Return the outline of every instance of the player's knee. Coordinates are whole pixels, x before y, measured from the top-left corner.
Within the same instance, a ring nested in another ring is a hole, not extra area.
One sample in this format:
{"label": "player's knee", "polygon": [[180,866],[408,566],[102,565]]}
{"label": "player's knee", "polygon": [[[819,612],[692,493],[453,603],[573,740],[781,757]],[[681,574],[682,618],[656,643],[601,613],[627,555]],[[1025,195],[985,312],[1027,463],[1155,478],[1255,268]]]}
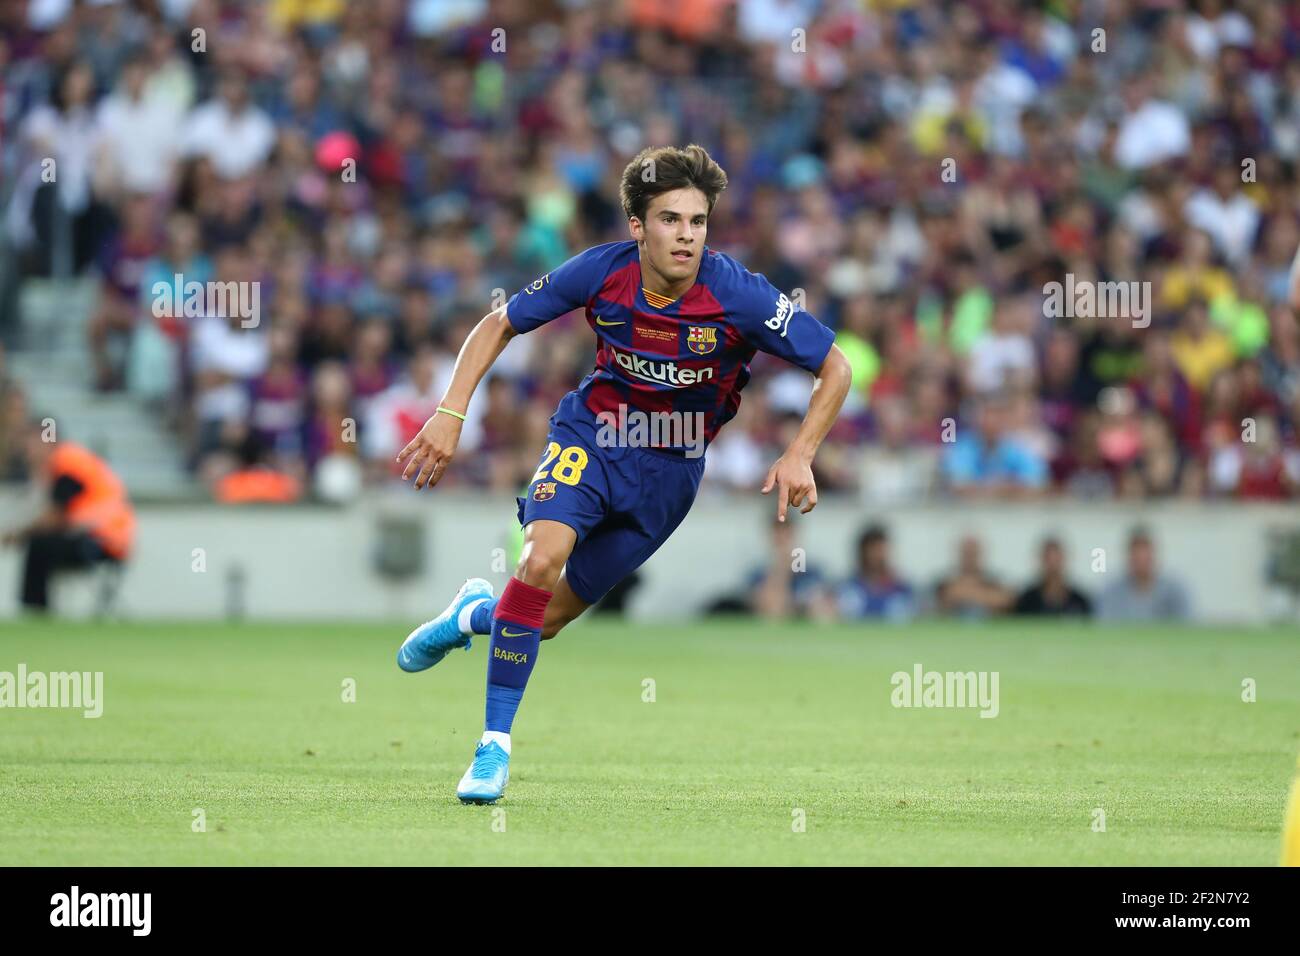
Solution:
{"label": "player's knee", "polygon": [[526,547],[515,572],[515,577],[529,585],[547,590],[554,590],[563,569],[568,556],[557,551],[540,547],[534,543]]}

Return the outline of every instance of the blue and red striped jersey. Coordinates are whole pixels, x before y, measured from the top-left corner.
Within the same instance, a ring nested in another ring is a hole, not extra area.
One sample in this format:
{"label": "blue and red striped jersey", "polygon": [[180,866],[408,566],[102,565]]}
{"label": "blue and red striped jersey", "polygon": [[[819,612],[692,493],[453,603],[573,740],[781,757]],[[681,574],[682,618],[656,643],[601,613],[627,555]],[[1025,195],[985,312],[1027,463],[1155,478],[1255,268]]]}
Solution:
{"label": "blue and red striped jersey", "polygon": [[757,351],[770,353],[814,373],[822,366],[835,337],[831,329],[795,305],[763,276],[751,273],[733,258],[705,247],[695,284],[679,299],[670,301],[643,288],[637,243],[629,239],[585,250],[514,295],[507,304],[508,320],[522,334],[581,307],[599,342],[595,368],[571,395],[595,416],[618,413],[620,405],[649,414],[663,412],[702,413],[707,443],[737,413],[741,391],[750,378],[749,364]]}

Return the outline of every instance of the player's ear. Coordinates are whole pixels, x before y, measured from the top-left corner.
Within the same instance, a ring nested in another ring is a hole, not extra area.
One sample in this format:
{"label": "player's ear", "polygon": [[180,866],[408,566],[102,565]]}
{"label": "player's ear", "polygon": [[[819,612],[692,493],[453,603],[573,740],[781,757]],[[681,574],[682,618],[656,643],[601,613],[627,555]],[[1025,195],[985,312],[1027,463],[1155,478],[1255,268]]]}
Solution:
{"label": "player's ear", "polygon": [[644,234],[644,229],[642,221],[636,217],[629,217],[628,224],[631,237],[638,242],[642,241]]}

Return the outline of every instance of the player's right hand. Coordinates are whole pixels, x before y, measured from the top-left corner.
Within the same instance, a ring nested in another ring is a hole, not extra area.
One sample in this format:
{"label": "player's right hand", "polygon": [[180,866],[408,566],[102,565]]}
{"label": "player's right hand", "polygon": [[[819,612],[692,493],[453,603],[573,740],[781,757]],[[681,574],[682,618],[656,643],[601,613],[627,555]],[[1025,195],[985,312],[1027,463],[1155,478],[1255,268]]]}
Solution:
{"label": "player's right hand", "polygon": [[426,422],[417,434],[399,453],[396,460],[399,464],[407,460],[402,475],[403,481],[415,476],[414,487],[418,489],[435,486],[444,474],[456,451],[462,425],[460,420],[450,415],[435,413]]}

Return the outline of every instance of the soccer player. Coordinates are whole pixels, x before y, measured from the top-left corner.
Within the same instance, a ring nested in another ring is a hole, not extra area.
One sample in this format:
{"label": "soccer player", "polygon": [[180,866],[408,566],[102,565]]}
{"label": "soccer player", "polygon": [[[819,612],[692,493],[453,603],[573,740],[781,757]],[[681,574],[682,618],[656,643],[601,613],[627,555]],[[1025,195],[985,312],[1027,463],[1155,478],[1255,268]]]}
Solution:
{"label": "soccer player", "polygon": [[[761,349],[815,374],[810,404],[796,437],[768,471],[761,493],[777,492],[778,518],[784,522],[788,506],[809,513],[818,501],[811,464],[851,385],[849,362],[833,343],[834,333],[765,280],[705,244],[709,216],[728,178],[702,147],[644,149],[624,170],[619,194],[632,239],[590,248],[532,283],[479,322],[460,350],[451,381],[437,410],[397,458],[417,489],[436,485],[453,458],[471,394],[510,339],[581,307],[599,342],[595,370],[559,403],[538,468],[517,507],[525,541],[518,566],[498,599],[485,579],[469,579],[442,614],[412,631],[398,651],[398,665],[409,672],[435,666],[452,648],[469,647],[472,636],[490,634],[485,730],[457,792],[463,803],[491,803],[501,796],[507,783],[512,724],[543,640],[553,637],[653,554],[687,516],[704,470],[703,447],[736,414],[753,355]],[[672,428],[620,428],[621,423],[672,422]]]}

